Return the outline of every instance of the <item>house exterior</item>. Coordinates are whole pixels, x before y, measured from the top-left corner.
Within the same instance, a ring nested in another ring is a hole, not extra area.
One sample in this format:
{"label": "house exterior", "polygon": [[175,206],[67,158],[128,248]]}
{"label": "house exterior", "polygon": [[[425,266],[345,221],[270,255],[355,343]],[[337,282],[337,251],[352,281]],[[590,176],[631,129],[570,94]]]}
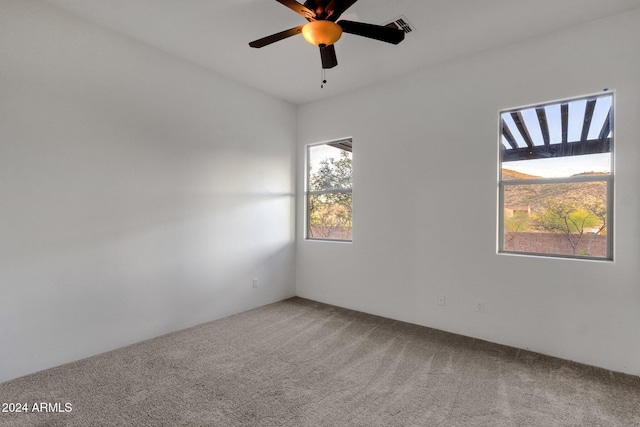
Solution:
{"label": "house exterior", "polygon": [[521,214],[525,214],[529,216],[531,215],[531,209],[530,205],[513,205],[509,206],[505,205],[504,211],[505,217],[513,217],[514,215]]}

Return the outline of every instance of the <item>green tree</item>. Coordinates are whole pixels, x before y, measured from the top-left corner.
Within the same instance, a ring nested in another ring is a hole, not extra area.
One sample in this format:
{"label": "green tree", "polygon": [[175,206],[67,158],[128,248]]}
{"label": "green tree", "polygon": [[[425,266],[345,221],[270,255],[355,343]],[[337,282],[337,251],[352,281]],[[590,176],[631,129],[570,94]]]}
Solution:
{"label": "green tree", "polygon": [[309,235],[314,237],[331,238],[336,236],[349,240],[352,226],[352,196],[351,192],[352,178],[352,166],[351,153],[342,150],[338,159],[328,158],[322,160],[317,171],[311,174],[309,178],[309,188],[311,192],[323,192],[319,194],[312,194],[308,196],[309,218]]}
{"label": "green tree", "polygon": [[[601,202],[593,202],[590,204],[585,204],[570,200],[562,200],[548,199],[543,203],[543,207],[539,214],[534,216],[534,225],[540,230],[563,235],[567,238],[573,250],[573,254],[577,254],[578,247],[582,241],[587,229],[598,226],[606,217],[606,208],[603,208]],[[598,233],[604,229],[606,225],[602,225],[599,230]]]}
{"label": "green tree", "polygon": [[599,228],[597,224],[595,225],[596,231],[591,234],[587,244],[587,255],[589,255],[591,248],[591,244],[596,235],[606,233],[607,221],[607,212],[606,205],[599,200],[594,200],[585,203],[585,207],[593,216],[597,218],[599,222]]}
{"label": "green tree", "polygon": [[531,230],[531,219],[527,212],[516,212],[510,217],[506,217],[504,220],[504,225],[505,231],[510,232],[526,232]]}

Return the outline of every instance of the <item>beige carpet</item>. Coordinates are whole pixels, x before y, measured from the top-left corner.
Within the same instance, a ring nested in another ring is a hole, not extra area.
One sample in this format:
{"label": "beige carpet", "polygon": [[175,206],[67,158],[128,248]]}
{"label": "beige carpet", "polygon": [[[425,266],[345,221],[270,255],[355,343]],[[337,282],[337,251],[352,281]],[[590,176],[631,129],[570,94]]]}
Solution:
{"label": "beige carpet", "polygon": [[[408,426],[640,426],[640,378],[615,373],[421,327],[295,298],[1,384],[0,402],[27,402],[30,413],[0,413],[1,426]],[[31,412],[32,405],[44,402],[47,412]]]}

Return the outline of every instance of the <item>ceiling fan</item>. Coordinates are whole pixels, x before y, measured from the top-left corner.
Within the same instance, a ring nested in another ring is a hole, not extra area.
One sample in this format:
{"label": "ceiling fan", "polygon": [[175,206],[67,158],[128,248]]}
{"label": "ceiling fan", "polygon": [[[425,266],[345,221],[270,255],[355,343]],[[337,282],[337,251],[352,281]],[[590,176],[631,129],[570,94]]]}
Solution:
{"label": "ceiling fan", "polygon": [[302,33],[304,38],[310,43],[319,46],[323,70],[333,68],[338,64],[334,45],[340,38],[343,32],[365,37],[393,44],[399,44],[404,38],[405,33],[401,29],[346,20],[337,21],[342,14],[358,0],[309,0],[302,4],[294,0],[275,0],[296,12],[306,19],[308,23],[250,42],[249,47],[260,48],[292,36]]}

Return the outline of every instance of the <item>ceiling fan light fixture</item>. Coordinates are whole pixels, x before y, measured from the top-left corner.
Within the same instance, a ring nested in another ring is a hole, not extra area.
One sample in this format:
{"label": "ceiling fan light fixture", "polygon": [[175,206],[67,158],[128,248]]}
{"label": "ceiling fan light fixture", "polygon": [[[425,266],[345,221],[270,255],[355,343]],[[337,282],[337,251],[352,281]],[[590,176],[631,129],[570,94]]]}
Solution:
{"label": "ceiling fan light fixture", "polygon": [[306,41],[317,46],[323,45],[328,46],[333,44],[339,40],[343,32],[341,27],[337,24],[333,22],[324,20],[315,20],[317,21],[312,21],[303,26],[302,30],[302,34]]}

